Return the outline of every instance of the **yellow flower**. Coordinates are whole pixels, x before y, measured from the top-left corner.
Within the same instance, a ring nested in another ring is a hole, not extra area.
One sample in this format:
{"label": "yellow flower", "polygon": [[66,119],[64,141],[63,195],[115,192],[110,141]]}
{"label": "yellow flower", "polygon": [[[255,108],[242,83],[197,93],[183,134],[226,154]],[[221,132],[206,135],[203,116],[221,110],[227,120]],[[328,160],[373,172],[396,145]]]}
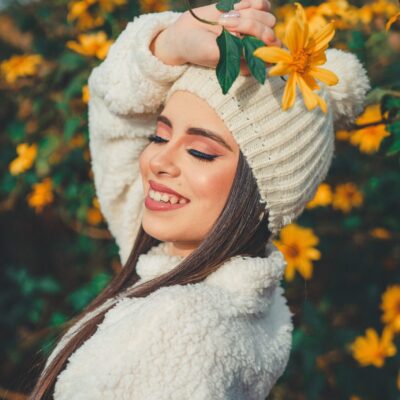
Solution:
{"label": "yellow flower", "polygon": [[128,0],[98,0],[100,7],[103,11],[107,12],[111,12],[116,8],[114,7],[125,5],[127,1]]}
{"label": "yellow flower", "polygon": [[82,34],[78,35],[79,42],[71,41],[67,41],[67,47],[76,52],[83,55],[88,56],[95,56],[100,59],[104,59],[108,52],[109,48],[113,42],[112,40],[107,40],[106,32],[102,31],[98,31],[100,32],[89,34]]}
{"label": "yellow flower", "polygon": [[313,267],[311,260],[319,260],[321,256],[320,251],[313,247],[319,243],[319,238],[314,234],[312,229],[301,227],[296,224],[290,224],[283,228],[280,233],[280,241],[274,241],[274,243],[283,254],[287,263],[285,271],[285,279],[288,281],[293,281],[296,270],[302,275],[304,279],[309,279],[312,277]]}
{"label": "yellow flower", "polygon": [[397,6],[394,2],[385,0],[375,0],[375,1],[371,3],[371,7],[375,15],[379,15],[390,16],[397,12]]}
{"label": "yellow flower", "polygon": [[385,362],[385,358],[396,354],[397,350],[392,341],[393,339],[393,332],[385,326],[381,339],[373,328],[366,329],[366,335],[358,337],[356,339],[350,346],[354,358],[358,361],[361,366],[373,365],[379,368],[383,366]]}
{"label": "yellow flower", "polygon": [[83,30],[90,29],[104,24],[105,20],[104,13],[112,12],[114,8],[121,5],[126,4],[126,0],[79,0],[77,1],[72,1],[69,5],[69,11],[67,17],[67,21],[72,21],[77,20],[77,29]]}
{"label": "yellow flower", "polygon": [[34,55],[14,55],[9,59],[1,62],[0,67],[1,72],[4,76],[6,82],[10,83],[14,83],[19,77],[24,76],[32,76],[36,75],[38,70],[38,66],[42,63],[43,59],[42,56],[36,54]]}
{"label": "yellow flower", "polygon": [[347,213],[354,207],[359,207],[363,202],[363,195],[358,189],[354,183],[349,182],[337,185],[333,194],[333,198],[332,203],[333,208],[338,209],[346,213]]}
{"label": "yellow flower", "polygon": [[165,11],[169,9],[169,2],[166,0],[140,0],[140,9],[141,9],[143,13],[158,12],[160,12]]}
{"label": "yellow flower", "polygon": [[330,0],[320,5],[323,14],[328,17],[335,19],[335,28],[343,30],[346,29],[351,29],[355,27],[359,20],[358,11],[356,7],[352,6],[345,0]]}
{"label": "yellow flower", "polygon": [[289,51],[280,48],[275,46],[267,46],[256,49],[253,54],[268,63],[276,63],[277,65],[269,69],[269,75],[274,76],[278,76],[289,75],[284,92],[282,102],[282,108],[286,110],[293,106],[296,96],[296,86],[298,85],[303,95],[304,101],[308,110],[312,110],[319,105],[325,113],[327,110],[327,105],[324,99],[316,94],[314,91],[320,89],[316,79],[328,85],[334,85],[338,83],[338,77],[332,72],[324,68],[318,67],[326,62],[325,50],[328,48],[328,44],[335,34],[334,26],[332,22],[328,24],[322,29],[315,34],[310,34],[309,24],[306,19],[304,10],[300,4],[296,3],[297,7],[296,16],[290,20],[286,29],[284,44],[288,47]]}
{"label": "yellow flower", "polygon": [[391,17],[387,23],[386,26],[386,31],[389,31],[392,25],[399,19],[400,19],[400,12],[398,12],[398,13]]}
{"label": "yellow flower", "polygon": [[326,206],[330,204],[331,204],[333,195],[332,196],[332,191],[330,185],[326,183],[321,183],[318,187],[318,188],[314,197],[306,206],[307,209],[309,209],[320,206]]}
{"label": "yellow flower", "polygon": [[[370,154],[379,150],[382,140],[391,134],[386,129],[385,124],[378,124],[380,125],[371,126],[354,131],[349,138],[350,143],[355,146],[358,146],[361,152]],[[362,125],[380,121],[382,120],[381,110],[379,104],[375,104],[367,107],[363,114],[358,118],[356,122],[358,125]]]}
{"label": "yellow flower", "polygon": [[37,213],[42,211],[45,206],[53,201],[54,197],[52,191],[52,182],[51,178],[46,178],[41,182],[37,183],[33,185],[33,191],[27,196],[28,204],[33,208],[34,208]]}
{"label": "yellow flower", "polygon": [[77,25],[76,25],[79,30],[84,30],[93,28],[102,25],[105,21],[103,16],[98,14],[94,15],[90,12],[90,8],[98,1],[96,0],[81,0],[72,2],[68,4],[69,10],[67,17],[67,21],[77,21]]}
{"label": "yellow flower", "polygon": [[86,140],[81,132],[73,137],[72,138],[69,143],[69,146],[71,149],[83,147],[86,143]]}
{"label": "yellow flower", "polygon": [[363,6],[358,10],[358,15],[359,19],[362,23],[366,25],[370,24],[373,18],[373,12],[372,8],[370,4],[367,4]]}
{"label": "yellow flower", "polygon": [[89,101],[90,97],[90,93],[88,85],[85,85],[82,89],[82,101],[87,104]]}
{"label": "yellow flower", "polygon": [[336,139],[341,141],[345,141],[349,140],[350,136],[351,136],[351,132],[344,130],[340,130],[336,132]]}
{"label": "yellow flower", "polygon": [[383,323],[387,324],[394,332],[400,332],[400,285],[390,285],[383,294],[381,303],[380,307],[383,312],[382,319]]}
{"label": "yellow flower", "polygon": [[372,237],[384,240],[386,239],[390,239],[392,235],[391,234],[387,229],[379,227],[373,228],[375,229],[370,230],[370,234]]}
{"label": "yellow flower", "polygon": [[87,220],[90,224],[94,225],[98,225],[103,219],[100,209],[99,201],[98,200],[96,196],[92,201],[93,207],[89,208],[88,212],[87,213]]}
{"label": "yellow flower", "polygon": [[17,146],[16,151],[18,155],[9,165],[9,170],[12,175],[17,175],[22,173],[29,169],[33,164],[36,158],[37,154],[37,145],[33,143],[30,147],[27,143],[22,143]]}

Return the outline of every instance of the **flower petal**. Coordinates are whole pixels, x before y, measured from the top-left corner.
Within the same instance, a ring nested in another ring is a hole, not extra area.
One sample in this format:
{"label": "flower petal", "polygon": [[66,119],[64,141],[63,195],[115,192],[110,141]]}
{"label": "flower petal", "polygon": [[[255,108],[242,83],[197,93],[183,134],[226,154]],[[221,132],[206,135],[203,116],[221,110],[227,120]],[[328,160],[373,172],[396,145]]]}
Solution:
{"label": "flower petal", "polygon": [[321,65],[326,63],[327,59],[325,52],[326,49],[324,48],[317,52],[312,54],[310,58],[310,63],[313,65]]}
{"label": "flower petal", "polygon": [[285,62],[288,63],[291,61],[291,57],[289,53],[281,48],[276,46],[264,46],[266,47],[261,47],[257,49],[253,52],[253,55],[261,59],[266,62],[271,63]]}
{"label": "flower petal", "polygon": [[339,82],[339,79],[337,75],[331,71],[324,68],[316,67],[311,67],[309,71],[310,75],[322,82],[330,86],[335,85]]}
{"label": "flower petal", "polygon": [[297,74],[295,73],[291,73],[293,74],[290,74],[287,82],[285,88],[282,101],[282,110],[286,110],[293,106],[296,96],[296,90]]}
{"label": "flower petal", "polygon": [[308,22],[307,21],[307,19],[305,11],[303,7],[300,2],[295,2],[296,9],[295,14],[298,19],[304,23]]}
{"label": "flower petal", "polygon": [[296,18],[292,18],[289,22],[286,29],[286,33],[284,42],[292,54],[294,54],[298,52],[305,47],[306,40],[308,40],[308,25],[300,21]]}
{"label": "flower petal", "polygon": [[313,110],[318,104],[317,100],[316,95],[305,82],[302,76],[298,76],[298,81],[299,87],[303,95],[305,105],[309,111]]}
{"label": "flower petal", "polygon": [[398,19],[400,18],[400,12],[398,12],[398,13],[391,17],[388,22],[387,22],[385,27],[387,32],[388,31],[389,31],[391,27],[397,20]]}
{"label": "flower petal", "polygon": [[307,19],[306,15],[305,10],[301,4],[301,3],[297,2],[295,3],[296,9],[296,16],[298,19],[299,23],[301,23],[303,30],[303,36],[301,39],[302,41],[301,48],[305,48],[308,44],[309,39],[310,35],[310,25]]}
{"label": "flower petal", "polygon": [[309,87],[313,90],[319,90],[320,88],[320,87],[315,79],[311,74],[307,73],[308,74],[303,75],[303,78]]}
{"label": "flower petal", "polygon": [[324,47],[328,45],[328,44],[333,38],[335,34],[335,30],[334,23],[330,22],[313,36],[312,40],[313,52],[317,52]]}
{"label": "flower petal", "polygon": [[286,63],[280,62],[268,70],[268,74],[271,76],[280,76],[289,74],[291,71],[289,65]]}

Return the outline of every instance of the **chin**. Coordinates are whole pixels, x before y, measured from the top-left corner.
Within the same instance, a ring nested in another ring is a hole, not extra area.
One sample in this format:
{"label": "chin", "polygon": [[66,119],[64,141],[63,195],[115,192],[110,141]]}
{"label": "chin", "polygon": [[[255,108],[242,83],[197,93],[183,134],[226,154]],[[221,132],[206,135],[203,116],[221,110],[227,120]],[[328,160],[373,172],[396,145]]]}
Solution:
{"label": "chin", "polygon": [[154,222],[150,220],[151,219],[147,220],[147,218],[143,218],[142,225],[145,232],[152,237],[160,241],[164,242],[175,241],[176,239],[176,233],[171,232],[170,226],[174,224],[159,222],[160,221]]}

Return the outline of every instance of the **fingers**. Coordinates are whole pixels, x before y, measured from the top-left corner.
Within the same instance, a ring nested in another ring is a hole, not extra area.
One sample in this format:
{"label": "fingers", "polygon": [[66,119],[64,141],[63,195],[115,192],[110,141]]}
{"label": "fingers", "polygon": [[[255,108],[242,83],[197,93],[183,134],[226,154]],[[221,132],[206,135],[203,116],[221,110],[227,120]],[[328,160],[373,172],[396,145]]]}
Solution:
{"label": "fingers", "polygon": [[240,68],[240,75],[246,76],[250,76],[251,74],[251,73],[247,65],[243,59],[241,59]]}
{"label": "fingers", "polygon": [[268,0],[243,0],[239,2],[234,4],[234,8],[235,10],[239,10],[244,9],[249,7],[257,10],[270,11],[272,7],[270,1]]}
{"label": "fingers", "polygon": [[276,25],[276,18],[273,14],[263,11],[248,8],[240,11],[235,10],[235,12],[230,14],[233,16],[223,17],[222,15],[219,20],[220,24],[224,26],[228,30],[257,37],[268,45],[275,44],[277,40],[275,33],[272,28]]}

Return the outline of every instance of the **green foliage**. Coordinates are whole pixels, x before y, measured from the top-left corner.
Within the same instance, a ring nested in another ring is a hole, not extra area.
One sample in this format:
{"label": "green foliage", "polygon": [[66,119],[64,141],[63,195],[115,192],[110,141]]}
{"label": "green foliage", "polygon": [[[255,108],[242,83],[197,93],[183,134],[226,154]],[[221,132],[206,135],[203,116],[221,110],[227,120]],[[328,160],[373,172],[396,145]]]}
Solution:
{"label": "green foliage", "polygon": [[88,305],[96,296],[109,282],[111,278],[110,274],[105,273],[101,273],[93,277],[91,281],[78,289],[67,296],[67,300],[71,305],[74,311],[78,312]]}
{"label": "green foliage", "polygon": [[244,35],[242,42],[244,50],[246,64],[248,65],[249,69],[252,74],[261,84],[265,84],[266,74],[266,67],[264,61],[257,57],[256,58],[253,54],[257,48],[265,46],[265,43],[258,39],[254,37],[248,35]]}
{"label": "green foliage", "polygon": [[222,33],[217,38],[217,43],[220,49],[221,55],[216,70],[217,77],[222,89],[223,94],[226,94],[240,72],[240,59],[242,52],[242,44],[241,39],[236,37],[228,32],[224,27]]}
{"label": "green foliage", "polygon": [[244,35],[244,38],[239,38],[232,34],[224,28],[217,38],[217,42],[220,52],[220,58],[216,70],[216,74],[222,90],[222,94],[226,94],[240,73],[241,58],[244,50],[244,59],[252,75],[262,84],[264,84],[266,76],[266,70],[265,63],[260,59],[254,56],[253,53],[257,48],[266,45],[262,41],[249,35]]}

